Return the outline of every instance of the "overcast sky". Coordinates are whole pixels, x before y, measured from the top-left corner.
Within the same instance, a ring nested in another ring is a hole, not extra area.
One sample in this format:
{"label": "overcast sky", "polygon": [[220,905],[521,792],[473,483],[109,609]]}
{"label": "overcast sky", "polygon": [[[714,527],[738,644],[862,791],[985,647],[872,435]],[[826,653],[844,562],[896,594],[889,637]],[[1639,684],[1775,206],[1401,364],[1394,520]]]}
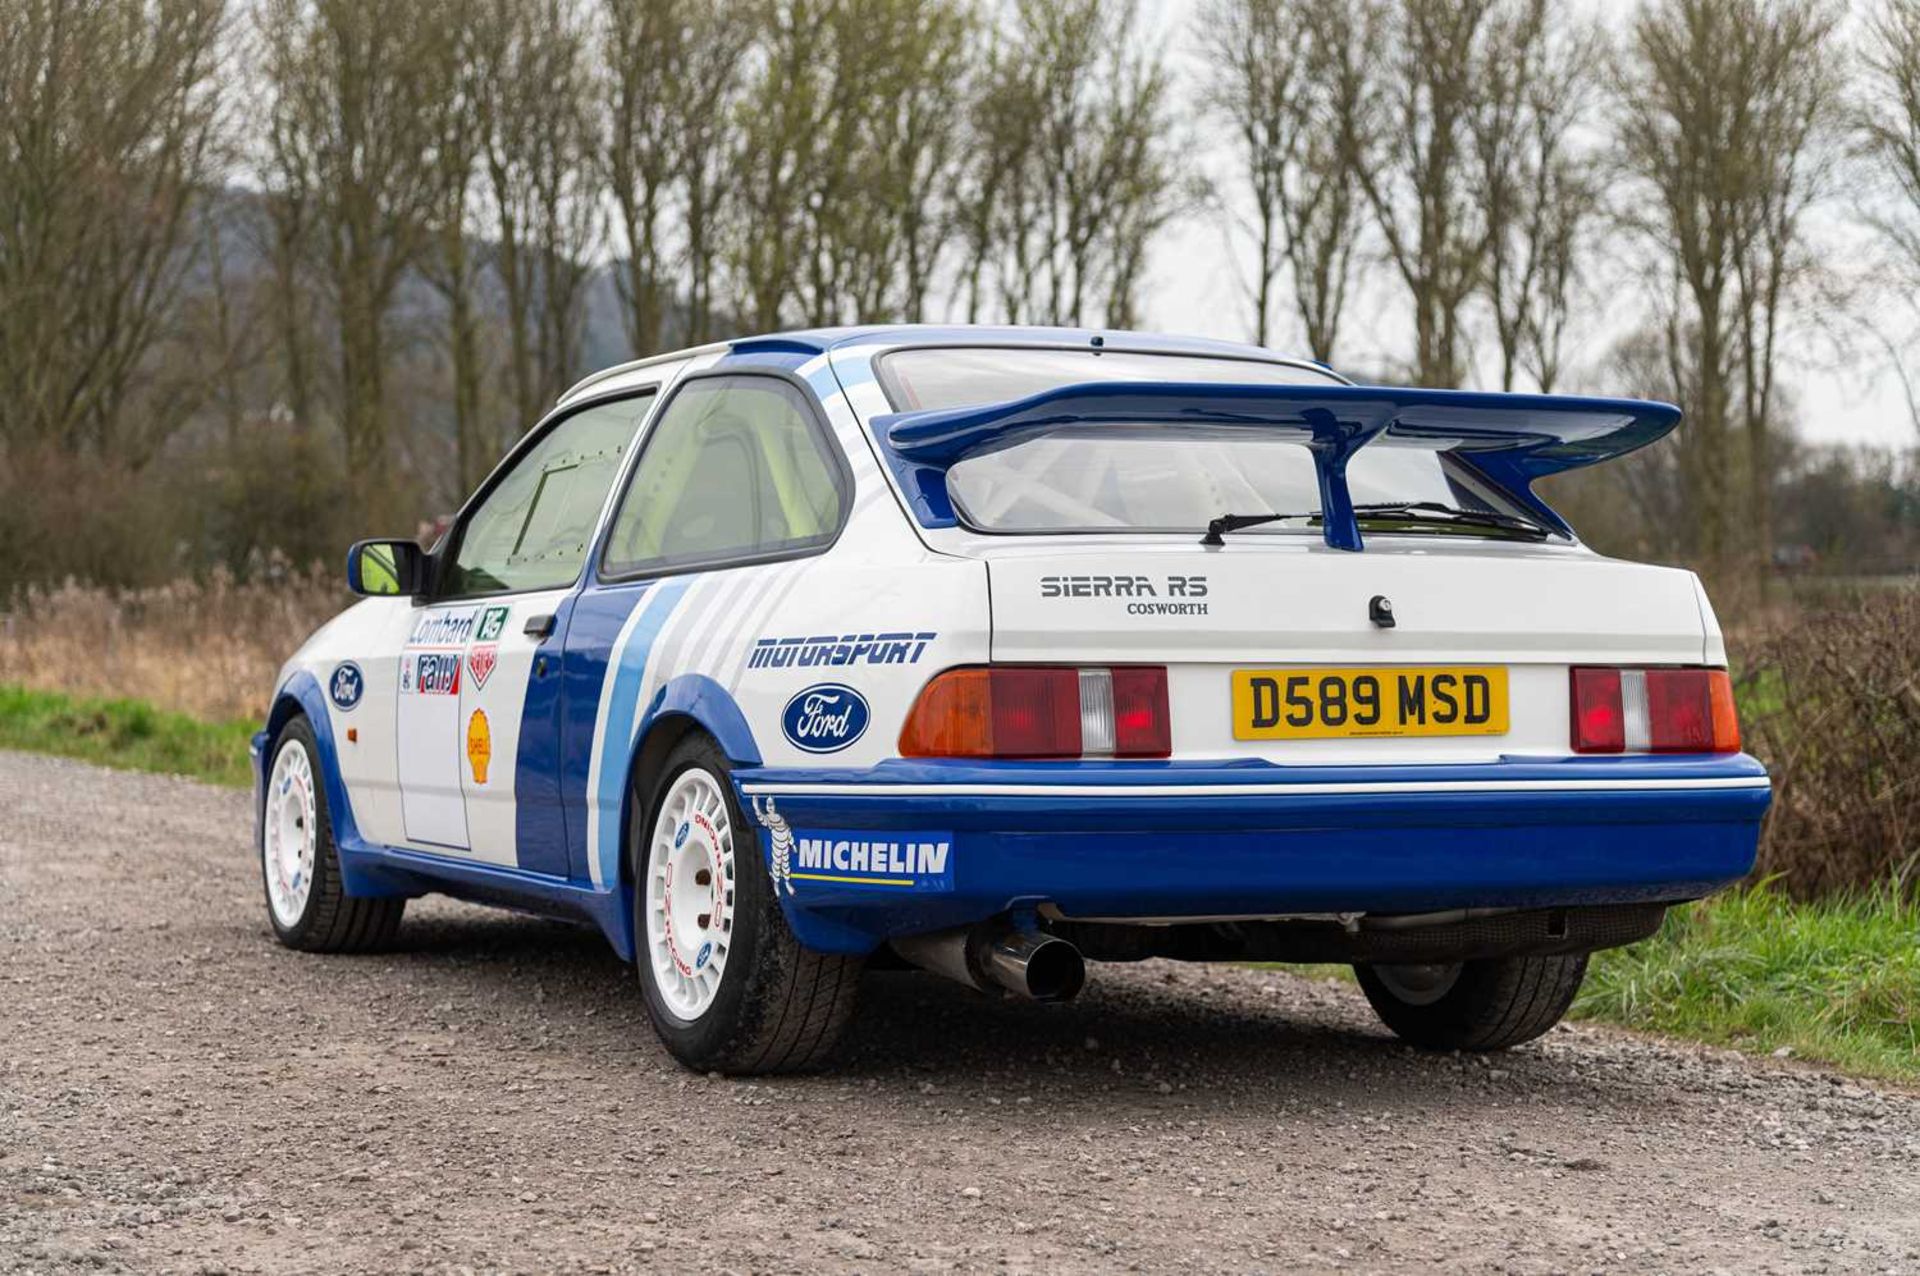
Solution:
{"label": "overcast sky", "polygon": [[[1797,421],[1802,437],[1815,442],[1911,445],[1917,442],[1898,375],[1886,353],[1870,336],[1856,335],[1839,349],[1833,341],[1800,339],[1782,371],[1799,406]],[[1143,309],[1150,325],[1159,330],[1245,340],[1251,337],[1249,305],[1223,220],[1216,214],[1195,213],[1165,232],[1152,255]],[[1355,298],[1346,318],[1339,361],[1365,367],[1381,354],[1405,352],[1410,334],[1398,320],[1406,308],[1403,297],[1384,278]],[[1570,363],[1580,368],[1596,364],[1613,337],[1647,311],[1647,300],[1628,279],[1595,290],[1585,304],[1591,319],[1573,334]],[[1178,76],[1182,98],[1190,99],[1195,77],[1204,72],[1189,29],[1197,0],[1141,0],[1142,35],[1166,51]],[[1214,179],[1230,177],[1233,163],[1229,139],[1203,126],[1191,158]],[[1837,228],[1843,209],[1835,209],[1827,250],[1837,258],[1865,257],[1857,236]],[[1290,353],[1317,353],[1298,349],[1299,333],[1279,314],[1271,344]],[[1883,298],[1872,304],[1880,312],[1908,313],[1907,298]],[[1907,351],[1907,366],[1920,371],[1920,344]],[[1580,387],[1604,393],[1611,387],[1597,382]]]}

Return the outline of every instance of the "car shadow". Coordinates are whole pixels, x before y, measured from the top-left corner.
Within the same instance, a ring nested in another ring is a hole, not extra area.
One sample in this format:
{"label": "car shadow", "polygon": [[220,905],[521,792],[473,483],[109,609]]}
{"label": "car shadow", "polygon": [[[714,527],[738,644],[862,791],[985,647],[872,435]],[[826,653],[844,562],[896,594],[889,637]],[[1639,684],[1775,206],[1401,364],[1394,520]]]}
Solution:
{"label": "car shadow", "polygon": [[[825,1081],[965,1087],[975,1083],[1047,1089],[1053,1102],[1097,1104],[1118,1087],[1158,1095],[1222,1091],[1267,1092],[1278,1079],[1309,1082],[1314,1102],[1380,1102],[1387,1095],[1402,1109],[1463,1101],[1462,1081],[1495,1070],[1505,1084],[1487,1092],[1489,1101],[1511,1100],[1516,1090],[1555,1088],[1563,1099],[1613,1105],[1623,1100],[1600,1078],[1577,1075],[1536,1048],[1521,1048],[1490,1061],[1412,1050],[1371,1024],[1356,992],[1333,984],[1309,983],[1258,970],[1209,971],[1174,963],[1092,964],[1086,991],[1071,1004],[1044,1005],[988,995],[916,970],[868,969],[853,1019]],[[462,908],[410,917],[389,959],[454,970],[499,1008],[535,1010],[549,1021],[575,1016],[601,1031],[641,1034],[644,1053],[666,1055],[652,1040],[629,969],[591,928],[515,914]],[[771,1084],[818,1084],[803,1077]]]}

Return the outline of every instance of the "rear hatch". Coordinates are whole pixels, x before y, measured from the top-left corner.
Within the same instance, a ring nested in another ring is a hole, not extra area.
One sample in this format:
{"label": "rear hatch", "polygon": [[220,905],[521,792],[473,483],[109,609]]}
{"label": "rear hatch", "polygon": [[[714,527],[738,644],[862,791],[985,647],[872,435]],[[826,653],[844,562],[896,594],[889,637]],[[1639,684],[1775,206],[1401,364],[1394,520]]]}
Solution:
{"label": "rear hatch", "polygon": [[[987,560],[991,590],[993,660],[1008,663],[1167,666],[1175,758],[1256,757],[1288,762],[1435,762],[1566,756],[1569,751],[1569,667],[1576,664],[1698,665],[1708,653],[1708,634],[1691,573],[1606,559],[1579,547],[1420,536],[1370,536],[1364,555],[1330,550],[1311,536],[1240,534],[1216,550],[1164,537],[989,537],[960,533],[942,546]],[[1280,721],[1295,712],[1314,721],[1305,729]],[[1311,716],[1296,704],[1301,695],[1317,701]]]}

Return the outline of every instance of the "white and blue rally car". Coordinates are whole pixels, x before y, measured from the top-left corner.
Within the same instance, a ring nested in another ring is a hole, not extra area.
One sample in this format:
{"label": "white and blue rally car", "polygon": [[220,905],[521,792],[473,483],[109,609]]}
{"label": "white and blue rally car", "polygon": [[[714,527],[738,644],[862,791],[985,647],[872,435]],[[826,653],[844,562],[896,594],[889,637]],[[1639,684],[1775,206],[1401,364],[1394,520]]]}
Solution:
{"label": "white and blue rally car", "polygon": [[1386,1024],[1419,1045],[1492,1050],[1540,1035],[1566,1011],[1593,950],[1648,936],[1670,904],[1703,896],[1749,871],[1770,789],[1763,767],[1741,752],[1721,631],[1692,573],[1612,560],[1587,549],[1531,488],[1538,477],[1622,455],[1671,431],[1680,413],[1656,402],[1354,386],[1320,365],[1237,344],[1076,330],[900,327],[810,331],[730,342],[614,368],[581,382],[510,451],[430,553],[409,541],[366,541],[350,551],[349,585],[367,598],[322,628],[284,668],[256,749],[260,849],[272,928],[296,949],[350,951],[390,941],[408,898],[432,892],[592,922],[636,968],[650,1015],[672,1054],[695,1068],[757,1073],[819,1063],[846,1022],[863,966],[876,953],[1044,1001],[1072,996],[1090,959],[1349,961]]}

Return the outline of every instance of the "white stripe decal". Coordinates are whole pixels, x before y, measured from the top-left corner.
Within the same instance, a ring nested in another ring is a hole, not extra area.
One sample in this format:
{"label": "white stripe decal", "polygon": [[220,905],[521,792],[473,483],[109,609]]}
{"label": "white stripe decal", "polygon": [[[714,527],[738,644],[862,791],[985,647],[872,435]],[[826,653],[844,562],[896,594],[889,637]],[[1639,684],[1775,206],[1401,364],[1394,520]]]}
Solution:
{"label": "white stripe decal", "polygon": [[[596,887],[604,888],[618,880],[619,817],[638,718],[645,701],[638,696],[646,667],[651,665],[658,638],[691,583],[681,577],[651,586],[636,604],[610,653],[602,688],[590,763],[587,802],[587,846],[590,874]],[[609,763],[619,769],[609,776]],[[644,661],[640,670],[631,666]]]}
{"label": "white stripe decal", "polygon": [[1554,792],[1572,795],[1594,791],[1766,790],[1771,782],[1763,777],[1618,780],[1545,780],[1157,785],[810,783],[747,783],[743,791],[757,795],[824,796],[1004,796],[1050,798],[1080,797],[1133,798],[1518,792]]}
{"label": "white stripe decal", "polygon": [[764,633],[788,598],[822,560],[818,558],[810,558],[792,564],[787,568],[758,615],[754,616],[735,634],[724,654],[725,658],[719,667],[732,670],[727,685],[730,694],[736,695],[747,667],[747,654],[754,640]]}

